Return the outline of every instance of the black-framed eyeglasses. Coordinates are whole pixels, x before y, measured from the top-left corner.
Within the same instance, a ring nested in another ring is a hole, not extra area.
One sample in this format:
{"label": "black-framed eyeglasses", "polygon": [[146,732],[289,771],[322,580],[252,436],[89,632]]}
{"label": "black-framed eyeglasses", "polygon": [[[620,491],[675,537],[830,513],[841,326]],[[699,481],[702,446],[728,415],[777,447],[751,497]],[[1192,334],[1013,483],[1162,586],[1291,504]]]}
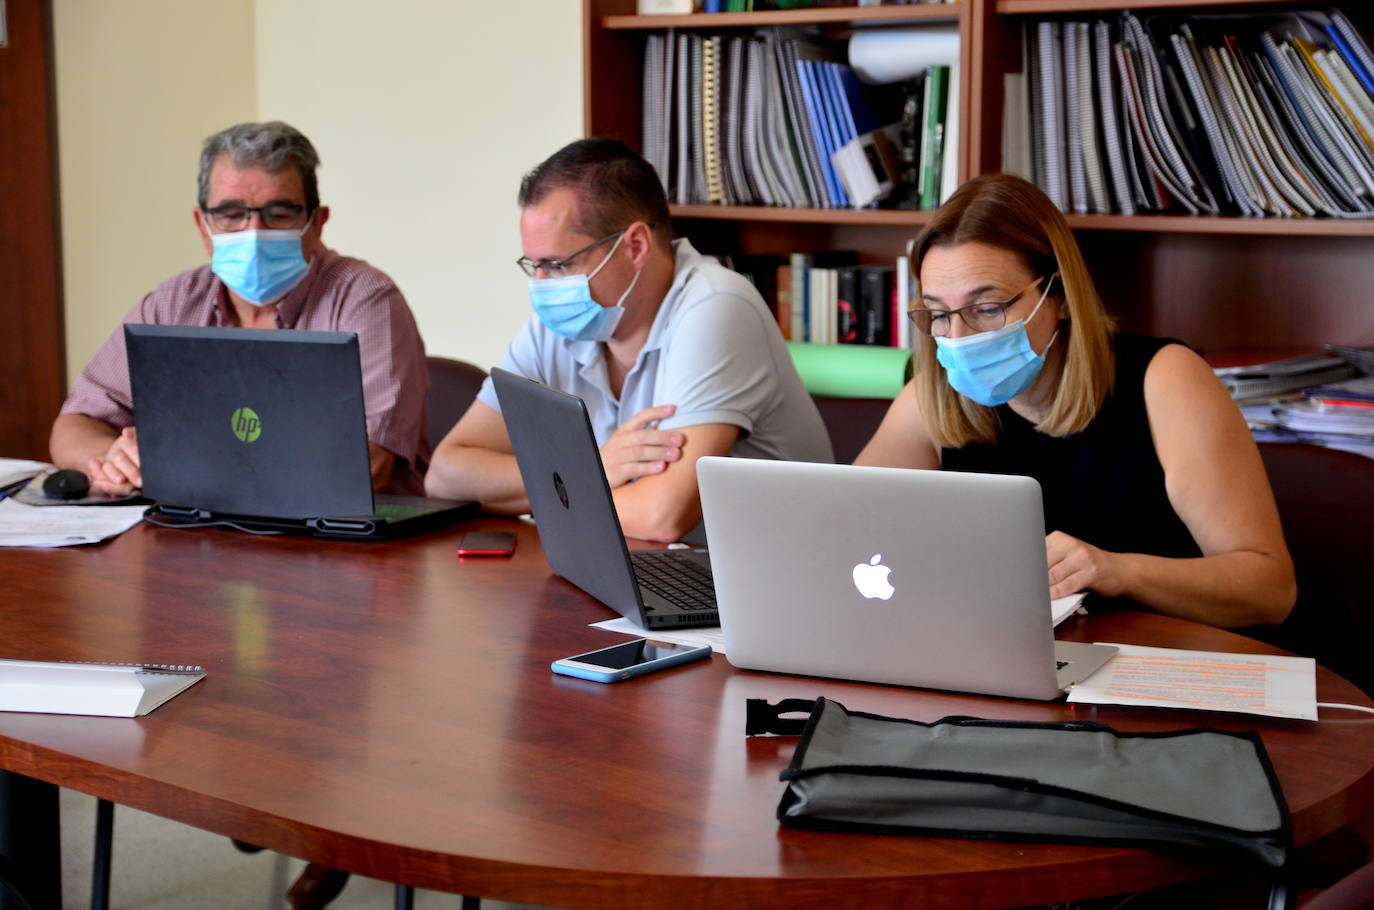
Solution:
{"label": "black-framed eyeglasses", "polygon": [[588,252],[624,234],[629,228],[625,228],[612,233],[560,259],[532,259],[522,255],[515,263],[523,270],[528,277],[534,278],[541,269],[546,276],[552,278],[559,278],[567,276],[567,270],[574,261]]}
{"label": "black-framed eyeglasses", "polygon": [[1024,295],[1045,280],[1043,276],[1037,278],[1029,285],[1008,300],[999,302],[990,301],[973,303],[956,309],[937,309],[918,307],[908,310],[908,317],[919,331],[937,337],[947,336],[952,328],[954,315],[961,318],[970,331],[976,333],[991,331],[1001,328],[1006,324],[1006,311]]}
{"label": "black-framed eyeglasses", "polygon": [[298,228],[302,223],[302,216],[308,211],[304,205],[288,203],[270,203],[264,206],[256,207],[229,203],[204,210],[212,230],[218,233],[226,233],[244,230],[248,228],[253,213],[257,213],[264,228],[276,230]]}

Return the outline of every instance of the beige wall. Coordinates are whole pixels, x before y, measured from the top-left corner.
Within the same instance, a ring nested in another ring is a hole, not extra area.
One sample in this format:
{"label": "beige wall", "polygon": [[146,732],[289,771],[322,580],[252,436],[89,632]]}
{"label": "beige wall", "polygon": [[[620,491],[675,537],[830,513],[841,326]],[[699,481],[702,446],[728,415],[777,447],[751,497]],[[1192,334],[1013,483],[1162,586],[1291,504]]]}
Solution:
{"label": "beige wall", "polygon": [[223,125],[254,117],[256,108],[252,0],[52,0],[68,376],[75,376],[127,311],[154,285],[205,258],[192,222],[198,149],[202,138]]}
{"label": "beige wall", "polygon": [[54,0],[60,165],[69,371],[74,376],[123,314],[154,284],[204,259],[190,221],[198,142],[217,128],[246,119],[284,119],[309,134],[321,154],[320,195],[333,208],[325,242],[342,252],[366,259],[393,276],[410,302],[430,351],[491,366],[528,313],[524,279],[512,262],[520,254],[514,198],[521,173],[581,132],[580,3],[565,0],[241,0]]}
{"label": "beige wall", "polygon": [[469,359],[486,368],[499,361],[506,343],[529,314],[524,278],[513,263],[520,254],[515,199],[520,175],[581,131],[580,4],[572,0],[278,0],[259,0],[257,7],[259,116],[290,120],[311,136],[322,156],[321,195],[333,208],[325,240],[340,251],[367,259],[394,277],[413,308],[430,353]]}

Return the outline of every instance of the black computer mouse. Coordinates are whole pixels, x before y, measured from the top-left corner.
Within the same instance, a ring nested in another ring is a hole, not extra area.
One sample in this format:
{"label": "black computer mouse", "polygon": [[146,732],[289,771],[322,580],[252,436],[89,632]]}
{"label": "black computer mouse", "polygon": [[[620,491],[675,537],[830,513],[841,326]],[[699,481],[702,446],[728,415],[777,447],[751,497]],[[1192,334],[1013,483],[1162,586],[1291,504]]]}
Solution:
{"label": "black computer mouse", "polygon": [[86,497],[90,488],[89,480],[83,472],[73,469],[60,469],[50,474],[43,480],[42,487],[44,495],[49,499],[68,500],[80,499]]}

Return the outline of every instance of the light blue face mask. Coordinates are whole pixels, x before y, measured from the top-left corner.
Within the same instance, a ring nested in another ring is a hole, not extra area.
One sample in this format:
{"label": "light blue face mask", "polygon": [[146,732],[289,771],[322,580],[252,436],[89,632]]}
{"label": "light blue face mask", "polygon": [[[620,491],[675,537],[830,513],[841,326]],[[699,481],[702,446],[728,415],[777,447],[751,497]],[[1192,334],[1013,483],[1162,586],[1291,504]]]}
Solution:
{"label": "light blue face mask", "polygon": [[611,259],[623,238],[623,233],[600,264],[588,275],[576,275],[544,279],[531,278],[528,283],[531,302],[534,311],[547,328],[568,340],[605,342],[611,338],[625,312],[622,305],[637,283],[640,272],[636,272],[630,284],[613,307],[602,307],[590,295],[589,282]]}
{"label": "light blue face mask", "polygon": [[[1029,341],[1025,325],[1034,317],[1045,300],[1057,273],[1046,282],[1046,287],[1031,314],[999,329],[959,338],[935,337],[938,362],[945,368],[948,381],[955,390],[978,403],[990,407],[1001,405],[1032,387],[1045,362],[1044,352],[1036,354]],[[1046,352],[1057,337],[1057,329],[1045,347]]]}
{"label": "light blue face mask", "polygon": [[256,306],[268,306],[280,300],[304,279],[309,266],[302,253],[301,240],[305,228],[285,230],[247,230],[211,235],[213,246],[211,269],[238,296]]}

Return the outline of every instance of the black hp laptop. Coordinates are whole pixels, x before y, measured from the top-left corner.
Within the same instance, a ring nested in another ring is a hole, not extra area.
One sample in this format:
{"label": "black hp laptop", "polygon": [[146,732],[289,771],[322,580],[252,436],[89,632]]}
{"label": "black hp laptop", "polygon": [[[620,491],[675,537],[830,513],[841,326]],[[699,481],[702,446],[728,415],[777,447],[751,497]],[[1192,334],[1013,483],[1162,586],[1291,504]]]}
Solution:
{"label": "black hp laptop", "polygon": [[247,530],[304,533],[330,537],[384,538],[417,532],[464,516],[474,505],[413,497],[376,495],[372,491],[358,344],[354,333],[142,325],[124,326],[145,496],[158,502],[153,518],[164,523],[229,525]]}
{"label": "black hp laptop", "polygon": [[503,416],[550,568],[608,606],[647,629],[715,625],[719,622],[708,556],[704,550],[628,551],[593,432],[583,400],[506,371],[494,369],[491,374],[501,404]]}

